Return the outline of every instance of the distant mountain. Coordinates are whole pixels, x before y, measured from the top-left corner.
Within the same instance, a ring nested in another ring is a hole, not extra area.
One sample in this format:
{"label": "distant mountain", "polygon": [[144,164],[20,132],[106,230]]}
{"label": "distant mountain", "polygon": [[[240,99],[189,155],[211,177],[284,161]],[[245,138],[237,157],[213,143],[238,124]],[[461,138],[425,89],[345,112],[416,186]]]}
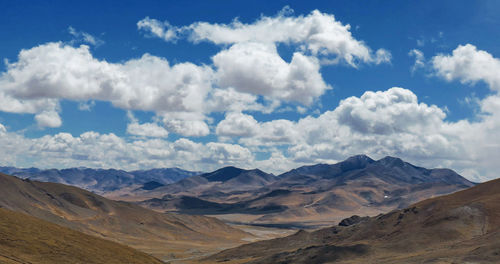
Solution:
{"label": "distant mountain", "polygon": [[[223,168],[213,172],[184,179],[176,183],[167,185],[142,194],[145,198],[153,199],[144,201],[142,205],[161,211],[175,211],[193,214],[252,214],[252,224],[278,224],[291,225],[304,224],[312,226],[329,225],[353,214],[364,215],[374,215],[398,208],[403,208],[412,203],[435,196],[446,194],[475,185],[450,169],[428,169],[412,165],[398,158],[390,157],[374,160],[365,155],[356,155],[336,164],[320,164],[301,167],[282,174],[276,177],[258,170],[244,170],[232,167]],[[199,208],[199,204],[204,204],[203,208]]]}
{"label": "distant mountain", "polygon": [[[175,183],[160,187],[150,191],[127,193],[126,196],[136,195],[135,201],[141,198],[159,198],[164,196],[165,194],[177,196],[192,196],[202,198],[206,196],[210,197],[214,197],[219,195],[225,199],[228,193],[238,192],[244,194],[259,189],[264,188],[279,179],[272,174],[266,173],[258,169],[251,170],[247,170],[234,167],[225,167],[212,172],[186,178]],[[131,199],[129,196],[125,198]],[[120,197],[115,198],[120,200]]]}
{"label": "distant mountain", "polygon": [[23,180],[18,178],[0,173],[0,208],[3,208],[23,213],[88,234],[118,242],[154,255],[164,260],[188,257],[193,257],[192,247],[196,247],[199,254],[205,254],[216,250],[221,247],[225,247],[244,242],[240,239],[251,235],[231,227],[216,219],[202,216],[195,216],[167,213],[159,213],[131,203],[114,201],[110,200],[91,192],[75,187],[56,183],[40,182],[28,179]]}
{"label": "distant mountain", "polygon": [[109,263],[113,263],[117,264],[126,263],[144,264],[149,263],[159,264],[164,263],[147,254],[108,240],[89,235],[24,214],[0,208],[0,263],[38,263],[42,264],[65,263],[87,263],[92,264]]}
{"label": "distant mountain", "polygon": [[200,172],[196,172],[188,171],[177,168],[166,168],[146,170],[127,171],[112,169],[69,168],[60,170],[56,169],[41,170],[36,168],[31,168],[23,169],[12,167],[0,167],[0,172],[5,174],[12,175],[22,178],[27,178],[40,181],[49,182],[61,183],[75,186],[101,194],[126,188],[137,188],[146,183],[154,181],[160,184],[164,185],[176,182],[184,178],[200,174]]}
{"label": "distant mountain", "polygon": [[[233,249],[226,250],[205,259],[207,262],[214,263],[221,261],[225,263],[251,263],[255,264],[282,263],[312,264],[319,263],[479,263],[499,263],[500,257],[500,180],[493,180],[456,193],[426,200],[401,209],[369,218],[352,217],[343,222],[343,226],[331,227],[312,232],[300,231],[293,235],[282,238],[246,244]],[[405,167],[405,165],[394,159],[384,159],[381,163],[385,166]]]}

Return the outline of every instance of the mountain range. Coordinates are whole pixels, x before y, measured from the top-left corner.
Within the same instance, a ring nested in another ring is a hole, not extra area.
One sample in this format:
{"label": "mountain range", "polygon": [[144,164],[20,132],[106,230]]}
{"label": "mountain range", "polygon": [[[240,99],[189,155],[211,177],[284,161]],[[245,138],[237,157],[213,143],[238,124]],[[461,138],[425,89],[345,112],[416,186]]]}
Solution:
{"label": "mountain range", "polygon": [[232,167],[225,167],[210,173],[189,177],[174,183],[151,190],[142,190],[127,195],[130,200],[131,195],[142,205],[162,212],[171,211],[189,214],[213,215],[221,219],[235,223],[249,223],[255,225],[278,225],[298,227],[315,227],[332,224],[354,214],[365,215],[375,215],[399,208],[403,208],[412,203],[431,197],[451,193],[475,185],[450,169],[428,169],[412,165],[398,158],[390,157],[374,160],[365,155],[357,155],[335,164],[321,164],[300,167],[277,176],[257,170],[245,170]]}
{"label": "mountain range", "polygon": [[158,169],[128,171],[112,169],[95,169],[80,167],[81,168],[55,169],[49,169],[43,170],[36,168],[28,168],[0,167],[0,172],[5,174],[12,175],[25,179],[37,180],[38,181],[60,183],[75,186],[91,191],[102,194],[122,189],[127,189],[131,190],[144,188],[150,190],[160,186],[176,182],[187,177],[201,174],[201,172],[196,172],[184,170],[177,168],[156,168]]}

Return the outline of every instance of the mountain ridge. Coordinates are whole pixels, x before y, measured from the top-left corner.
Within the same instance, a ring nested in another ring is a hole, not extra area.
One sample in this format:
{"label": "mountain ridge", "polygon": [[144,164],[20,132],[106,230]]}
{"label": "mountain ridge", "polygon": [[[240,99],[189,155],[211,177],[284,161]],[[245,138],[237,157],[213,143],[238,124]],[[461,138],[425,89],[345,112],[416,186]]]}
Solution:
{"label": "mountain ridge", "polygon": [[79,167],[62,169],[47,169],[6,167],[0,167],[0,172],[22,178],[28,178],[39,181],[61,183],[75,186],[101,194],[122,189],[131,188],[137,188],[146,183],[151,181],[155,181],[161,184],[170,184],[191,176],[202,174],[198,172],[189,171],[177,168],[157,168],[146,170],[138,170],[128,171],[117,169],[96,169],[83,167]]}

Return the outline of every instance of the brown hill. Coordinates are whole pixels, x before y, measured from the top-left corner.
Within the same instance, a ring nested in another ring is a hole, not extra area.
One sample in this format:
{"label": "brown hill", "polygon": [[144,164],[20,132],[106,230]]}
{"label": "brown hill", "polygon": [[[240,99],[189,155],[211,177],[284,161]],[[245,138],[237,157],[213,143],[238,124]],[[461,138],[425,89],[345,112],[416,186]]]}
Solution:
{"label": "brown hill", "polygon": [[174,259],[206,254],[206,252],[214,252],[226,247],[241,243],[241,239],[249,235],[216,219],[202,216],[191,216],[168,213],[164,214],[152,211],[130,203],[113,201],[87,191],[74,187],[61,184],[23,180],[0,173],[0,207],[28,214],[44,220],[92,235],[125,244],[163,259]]}
{"label": "brown hill", "polygon": [[127,263],[147,264],[145,263],[160,264],[162,262],[149,255],[120,244],[81,233],[77,231],[44,221],[28,215],[0,208],[0,263],[93,263],[97,264],[104,263],[114,263],[118,264]]}
{"label": "brown hill", "polygon": [[500,179],[478,185],[469,189],[448,195],[423,201],[406,208],[367,219],[358,219],[349,226],[338,226],[311,232],[301,231],[291,236],[248,244],[219,253],[205,260],[209,262],[218,261],[225,263],[363,263],[500,263],[500,191]]}

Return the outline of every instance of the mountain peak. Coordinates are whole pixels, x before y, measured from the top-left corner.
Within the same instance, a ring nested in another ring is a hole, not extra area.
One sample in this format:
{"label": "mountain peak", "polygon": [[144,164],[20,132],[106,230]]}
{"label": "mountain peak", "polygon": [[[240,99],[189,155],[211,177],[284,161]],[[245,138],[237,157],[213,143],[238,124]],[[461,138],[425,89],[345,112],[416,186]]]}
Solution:
{"label": "mountain peak", "polygon": [[229,180],[238,176],[244,172],[248,171],[246,170],[232,166],[226,166],[228,167],[224,167],[212,172],[203,174],[201,175],[200,176],[205,178],[210,181],[224,181],[222,182]]}
{"label": "mountain peak", "polygon": [[396,157],[387,156],[383,158],[376,162],[385,166],[394,167],[399,167],[404,166],[405,162],[401,159]]}
{"label": "mountain peak", "polygon": [[345,160],[346,161],[361,161],[368,162],[370,163],[374,161],[373,159],[372,159],[368,156],[364,154],[358,154],[360,155],[355,155],[350,157]]}

